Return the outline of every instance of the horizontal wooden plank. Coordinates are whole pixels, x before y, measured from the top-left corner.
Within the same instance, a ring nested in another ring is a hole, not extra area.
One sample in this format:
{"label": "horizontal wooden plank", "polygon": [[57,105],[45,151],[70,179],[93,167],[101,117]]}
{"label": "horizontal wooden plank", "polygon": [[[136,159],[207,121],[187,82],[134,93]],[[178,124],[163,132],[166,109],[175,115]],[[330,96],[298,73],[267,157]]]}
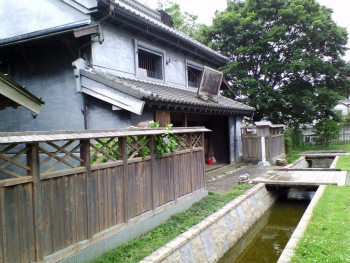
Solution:
{"label": "horizontal wooden plank", "polygon": [[25,177],[17,178],[2,180],[0,182],[0,187],[5,187],[12,186],[16,185],[21,184],[32,182],[33,182],[33,176],[23,176]]}
{"label": "horizontal wooden plank", "polygon": [[[130,129],[108,130],[68,131],[39,132],[24,132],[4,133],[0,133],[0,144],[19,143],[41,142],[48,141],[88,139],[98,138],[115,137],[123,137],[143,135],[159,135],[168,131],[162,128],[154,129],[141,129]],[[204,127],[176,127],[171,130],[175,134],[181,133],[206,132],[212,131]]]}
{"label": "horizontal wooden plank", "polygon": [[91,170],[96,170],[108,168],[119,166],[123,165],[123,161],[121,160],[117,160],[119,161],[111,162],[103,163],[99,164],[95,164],[91,166]]}
{"label": "horizontal wooden plank", "polygon": [[79,168],[67,169],[43,174],[40,175],[40,179],[42,180],[59,177],[69,175],[80,173],[82,173],[86,172],[86,168],[84,167],[77,167]]}

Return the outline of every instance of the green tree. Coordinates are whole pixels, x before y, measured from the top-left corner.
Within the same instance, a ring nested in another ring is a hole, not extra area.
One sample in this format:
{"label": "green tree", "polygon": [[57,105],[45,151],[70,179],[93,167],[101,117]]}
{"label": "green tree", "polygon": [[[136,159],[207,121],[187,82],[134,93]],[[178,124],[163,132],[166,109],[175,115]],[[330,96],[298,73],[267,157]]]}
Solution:
{"label": "green tree", "polygon": [[344,121],[343,117],[341,113],[337,112],[322,119],[317,122],[315,126],[314,134],[316,135],[316,139],[315,140],[317,144],[319,144],[324,145],[322,144],[328,145],[331,140],[339,138],[339,134],[344,125]]}
{"label": "green tree", "polygon": [[161,9],[168,13],[172,18],[174,22],[174,27],[178,30],[186,34],[191,37],[196,37],[196,33],[199,28],[203,26],[203,24],[201,24],[197,23],[198,16],[188,12],[182,12],[179,4],[171,2],[167,0],[165,3],[159,2],[158,3],[158,10]]}
{"label": "green tree", "polygon": [[284,123],[292,127],[297,127],[302,123],[307,123],[327,117],[340,98],[339,93],[349,89],[349,84],[344,75],[347,65],[341,58],[346,50],[347,38],[346,28],[338,27],[331,17],[332,10],[321,5],[314,0],[252,0],[242,1],[232,0],[225,11],[217,13],[212,26],[202,30],[206,44],[230,57],[231,61],[223,70],[227,78],[232,81],[233,89],[225,94],[232,98],[246,103],[256,108],[254,122],[264,117],[275,123]]}

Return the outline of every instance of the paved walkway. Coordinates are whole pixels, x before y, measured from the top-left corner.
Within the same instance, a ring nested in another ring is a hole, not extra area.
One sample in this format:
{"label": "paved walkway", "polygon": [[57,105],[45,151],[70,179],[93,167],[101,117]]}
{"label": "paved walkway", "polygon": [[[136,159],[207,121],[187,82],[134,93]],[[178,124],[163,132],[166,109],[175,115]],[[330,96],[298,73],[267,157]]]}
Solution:
{"label": "paved walkway", "polygon": [[210,191],[220,193],[225,193],[230,192],[237,183],[238,176],[247,173],[249,174],[251,179],[258,177],[265,174],[270,170],[278,170],[282,168],[274,165],[270,166],[261,166],[250,164],[242,163],[234,164],[223,167],[214,171],[208,172],[206,173],[207,183],[207,189]]}

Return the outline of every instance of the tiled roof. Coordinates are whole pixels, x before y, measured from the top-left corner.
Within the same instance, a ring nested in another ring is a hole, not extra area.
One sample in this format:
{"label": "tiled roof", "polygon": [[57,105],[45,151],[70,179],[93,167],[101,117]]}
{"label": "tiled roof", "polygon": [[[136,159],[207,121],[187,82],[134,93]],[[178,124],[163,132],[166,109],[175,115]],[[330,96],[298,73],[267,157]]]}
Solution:
{"label": "tiled roof", "polygon": [[[226,57],[204,45],[194,39],[179,31],[173,28],[168,26],[154,18],[148,15],[148,13],[139,11],[143,9],[138,8],[138,10],[136,8],[132,7],[130,3],[126,4],[124,0],[113,0],[116,6],[152,24],[156,26],[162,30],[166,31],[195,46],[215,56],[228,62],[229,58]],[[131,1],[134,2],[138,3],[136,2],[138,1]],[[130,0],[127,2],[132,2],[130,1]]]}
{"label": "tiled roof", "polygon": [[163,102],[182,105],[191,105],[201,107],[216,109],[220,109],[248,114],[251,115],[255,110],[254,108],[223,96],[218,96],[217,102],[211,101],[205,101],[198,96],[196,89],[181,88],[164,84],[124,77],[114,75],[94,69],[87,70],[81,70],[81,74],[85,76],[99,81],[99,78],[110,81],[118,85],[113,85],[119,90],[137,98],[157,102]]}

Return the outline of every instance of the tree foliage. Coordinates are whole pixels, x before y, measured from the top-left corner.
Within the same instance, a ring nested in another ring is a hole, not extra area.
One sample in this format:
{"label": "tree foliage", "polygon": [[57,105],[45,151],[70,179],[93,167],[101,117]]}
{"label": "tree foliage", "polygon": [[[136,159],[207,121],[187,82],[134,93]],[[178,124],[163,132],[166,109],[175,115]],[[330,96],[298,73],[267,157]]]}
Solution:
{"label": "tree foliage", "polygon": [[337,139],[339,138],[339,134],[344,125],[344,121],[342,115],[338,112],[333,116],[329,116],[320,120],[316,123],[314,133],[316,135],[315,140],[317,144],[326,145],[328,145],[331,140]]}
{"label": "tree foliage", "polygon": [[275,123],[284,123],[296,128],[299,123],[307,123],[333,115],[332,109],[337,103],[339,99],[339,92],[349,91],[349,83],[343,75],[348,66],[341,58],[346,50],[347,34],[345,28],[338,27],[331,17],[332,10],[321,5],[314,0],[257,0],[237,1],[228,1],[228,8],[224,11],[216,14],[212,26],[202,30],[207,44],[229,57],[232,61],[223,70],[226,76],[233,84],[233,89],[226,94],[234,99],[242,101],[256,108],[255,121],[264,117]]}
{"label": "tree foliage", "polygon": [[179,4],[168,1],[164,3],[158,2],[158,10],[162,9],[169,14],[172,18],[174,22],[174,27],[178,30],[186,34],[191,37],[196,37],[196,34],[199,28],[203,26],[202,24],[197,23],[198,16],[188,12],[182,12]]}

